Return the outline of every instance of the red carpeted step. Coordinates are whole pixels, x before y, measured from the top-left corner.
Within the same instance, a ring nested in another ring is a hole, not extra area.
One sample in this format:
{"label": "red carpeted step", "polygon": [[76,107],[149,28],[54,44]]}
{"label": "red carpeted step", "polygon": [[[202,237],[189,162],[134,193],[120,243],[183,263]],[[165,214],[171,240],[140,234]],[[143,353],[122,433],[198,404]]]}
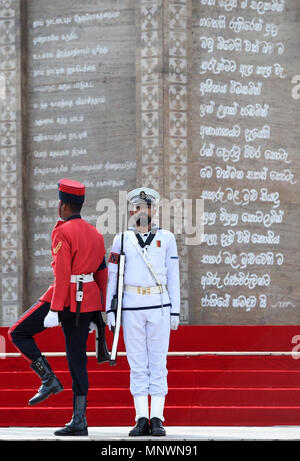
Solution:
{"label": "red carpeted step", "polygon": [[[108,371],[110,370],[101,371],[95,370],[97,371],[89,370],[89,381],[91,386],[98,387],[129,387],[129,370]],[[19,389],[30,388],[34,389],[40,386],[40,380],[36,374],[32,371],[20,372],[13,371],[15,372],[4,372],[0,373],[0,389],[12,388]],[[64,387],[71,387],[72,379],[69,371],[57,371],[56,375],[62,383]]]}
{"label": "red carpeted step", "polygon": [[246,407],[233,406],[229,407],[227,405],[222,407],[213,406],[207,407],[198,407],[194,406],[186,407],[166,407],[165,412],[165,416],[166,420],[165,425],[176,426],[263,426],[299,425],[300,417],[300,407],[295,406],[279,407],[258,406]]}
{"label": "red carpeted step", "polygon": [[[168,383],[170,387],[203,387],[207,386],[220,387],[258,388],[263,387],[278,387],[285,388],[298,387],[300,384],[300,371],[290,370],[233,370],[201,370],[170,370],[168,374]],[[128,388],[130,380],[129,374],[129,370],[114,370],[89,370],[89,377],[90,387],[124,387]],[[22,389],[26,388],[37,389],[40,385],[40,381],[36,374],[32,371],[27,371],[19,372],[16,371],[12,372],[0,372],[0,389]],[[71,377],[69,371],[56,371],[56,376],[60,379],[64,387],[71,387]]]}
{"label": "red carpeted step", "polygon": [[[18,356],[16,357],[9,357],[5,359],[0,360],[0,371],[26,371],[31,370],[30,366],[30,362],[22,356]],[[102,370],[108,369],[113,370],[118,369],[129,369],[127,359],[126,357],[118,357],[117,365],[111,366],[107,363],[98,364],[94,356],[88,356],[88,369],[96,369]],[[48,362],[55,372],[58,370],[68,370],[68,365],[67,360],[65,356],[47,356]]]}
{"label": "red carpeted step", "polygon": [[[296,425],[300,422],[300,361],[291,356],[243,356],[209,355],[205,353],[199,356],[168,356],[168,376],[169,392],[166,399],[165,417],[166,425]],[[22,357],[13,357],[0,360],[0,426],[62,426],[72,418],[72,405],[71,378],[68,370],[66,357],[54,357],[48,356],[48,360],[65,387],[64,391],[35,407],[28,407],[27,403],[40,385],[40,380],[30,368],[30,363]],[[170,351],[291,351],[299,333],[299,326],[275,327],[213,326],[209,327],[191,326],[181,328],[171,335]],[[87,415],[89,426],[134,426],[134,414],[133,401],[129,389],[129,369],[126,357],[119,356],[117,365],[113,368],[107,363],[98,365],[94,356],[88,358],[88,365],[90,386]],[[61,329],[50,329],[39,336],[39,343],[43,351],[63,351],[65,346]],[[89,336],[89,350],[94,350],[94,336]],[[6,351],[17,352],[7,340]],[[0,328],[0,333],[6,338],[7,330]],[[122,337],[120,351],[124,351]],[[108,334],[108,343],[113,338]]]}
{"label": "red carpeted step", "polygon": [[219,387],[243,387],[247,388],[250,387],[254,388],[261,387],[298,387],[300,384],[300,370],[278,370],[200,370],[194,369],[196,370],[171,370],[168,374],[168,382],[171,387],[187,386],[196,387],[210,386]]}
{"label": "red carpeted step", "polygon": [[[291,351],[294,345],[299,343],[298,336],[300,332],[298,325],[250,325],[246,326],[240,325],[181,325],[176,332],[171,332],[170,341],[170,351],[179,351]],[[61,327],[46,330],[36,336],[36,340],[39,346],[42,351],[61,351],[65,350],[64,336]],[[15,348],[7,336],[8,327],[0,327],[0,336],[5,339],[6,352],[15,352]],[[88,350],[95,350],[95,335],[93,333],[89,335],[88,344]],[[114,336],[106,329],[106,337],[109,350]],[[119,351],[124,351],[124,343],[121,327]]]}
{"label": "red carpeted step", "polygon": [[[275,388],[256,389],[226,388],[170,388],[166,400],[166,405],[177,406],[242,406],[246,407],[257,406],[300,406],[300,389],[290,388],[285,389]],[[88,396],[88,405],[90,408],[100,406],[104,407],[111,406],[130,406],[132,403],[132,398],[129,389],[119,388],[90,388]],[[35,394],[31,389],[4,389],[0,391],[0,407],[27,406],[27,402]],[[40,407],[59,407],[64,406],[71,407],[72,403],[72,390],[69,388],[39,404]]]}
{"label": "red carpeted step", "polygon": [[[276,357],[278,356],[224,356],[203,355],[199,356],[168,356],[167,363],[168,370],[186,370],[190,369],[211,370],[273,370],[291,370],[300,371],[300,361],[294,359],[290,356]],[[22,357],[13,357],[0,360],[0,371],[26,371],[31,370],[29,362]],[[117,361],[117,365],[111,366],[107,363],[98,364],[95,357],[88,357],[88,370],[115,370],[124,369],[129,370],[129,368],[126,356],[120,356]],[[61,370],[68,370],[66,357],[47,357],[50,364],[54,371]]]}
{"label": "red carpeted step", "polygon": [[[232,407],[202,406],[167,406],[165,408],[165,426],[246,426],[298,425],[300,418],[300,407],[295,406],[281,407],[271,407],[267,406],[257,407],[242,407],[236,406]],[[50,408],[32,407],[34,408],[13,407],[8,409],[0,407],[0,427],[7,427],[12,426],[19,427],[58,427],[63,426],[72,418],[72,412],[71,408]],[[133,426],[135,413],[133,406],[115,406],[111,407],[96,407],[87,409],[87,418],[89,426]]]}

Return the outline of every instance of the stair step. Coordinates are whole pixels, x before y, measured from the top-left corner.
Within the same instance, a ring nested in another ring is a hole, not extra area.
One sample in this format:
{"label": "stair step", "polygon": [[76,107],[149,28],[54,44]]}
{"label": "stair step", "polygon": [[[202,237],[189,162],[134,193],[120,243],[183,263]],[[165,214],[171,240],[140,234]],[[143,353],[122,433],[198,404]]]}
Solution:
{"label": "stair step", "polygon": [[[180,386],[189,387],[213,386],[216,387],[273,387],[300,387],[300,370],[239,370],[192,370],[170,370],[168,374],[168,380],[169,386],[174,387]],[[130,375],[129,370],[113,368],[100,370],[89,370],[89,381],[91,386],[96,387],[129,387]],[[36,374],[32,371],[12,372],[0,372],[0,389],[19,389],[30,388],[35,389],[40,386],[40,380]],[[70,387],[72,379],[68,370],[59,370],[55,373],[65,387]]]}
{"label": "stair step", "polygon": [[[165,426],[261,426],[284,425],[298,425],[300,418],[300,406],[293,407],[285,406],[279,407],[261,406],[246,407],[236,406],[228,407],[214,406],[210,407],[190,406],[170,406],[166,405],[164,413],[165,419]],[[0,407],[0,427],[60,427],[65,425],[72,417],[72,409],[63,407],[50,408],[32,407],[12,407],[8,409]],[[100,407],[87,408],[87,420],[90,427],[124,426],[133,426],[135,413],[133,406]],[[112,427],[112,436],[114,430]]]}
{"label": "stair step", "polygon": [[[4,372],[0,373],[0,389],[4,389],[8,388],[15,389],[19,389],[30,388],[35,389],[40,386],[41,382],[38,376],[32,371],[15,372]],[[124,370],[112,371],[108,370],[102,371],[96,370],[98,371],[89,371],[89,383],[95,387],[129,387],[129,370]],[[67,371],[57,371],[56,375],[62,383],[64,387],[70,387],[72,382],[70,372],[66,370]]]}
{"label": "stair step", "polygon": [[[166,399],[167,405],[190,406],[246,406],[300,406],[300,389],[291,388],[287,389],[270,388],[258,389],[253,388],[249,389],[241,388],[207,388],[170,388]],[[104,407],[129,405],[133,402],[129,389],[119,388],[114,389],[108,388],[90,388],[88,395],[88,405],[91,407],[100,405]],[[20,406],[26,407],[29,399],[35,394],[32,389],[12,390],[3,388],[0,392],[0,408]],[[40,403],[39,406],[46,407],[57,407],[64,406],[72,408],[72,390],[69,388],[61,392]]]}
{"label": "stair step", "polygon": [[[300,420],[300,362],[291,356],[253,355],[213,355],[204,353],[200,355],[168,356],[167,364],[169,392],[166,399],[165,416],[165,425],[184,426],[249,426],[298,425]],[[66,390],[34,407],[28,407],[28,400],[33,396],[40,385],[40,380],[30,368],[30,363],[21,356],[15,357],[0,358],[0,426],[62,427],[72,418],[72,401],[71,380],[66,357],[54,357],[45,353],[54,371],[62,382]],[[175,332],[171,332],[170,352],[179,351],[291,351],[295,344],[294,339],[299,333],[299,325],[288,326],[182,326]],[[116,366],[112,367],[107,363],[99,365],[94,356],[88,356],[88,364],[90,387],[88,398],[87,418],[90,426],[133,426],[135,413],[132,397],[129,388],[130,373],[126,356],[119,355]],[[36,337],[41,351],[65,351],[64,337],[61,329],[49,329]],[[7,337],[7,329],[0,329],[0,335],[7,352],[17,352]],[[94,333],[88,338],[88,350],[94,350],[95,344]],[[107,331],[108,348],[110,349],[113,335]],[[124,351],[124,347],[121,328],[120,346],[119,351]]]}
{"label": "stair step", "polygon": [[[299,360],[295,360],[290,356],[228,356],[206,355],[199,356],[168,356],[167,363],[168,370],[179,369],[183,370],[190,369],[213,370],[276,370],[280,371],[287,370],[299,370]],[[21,356],[16,357],[9,357],[4,359],[0,359],[0,373],[3,371],[26,371],[30,370],[30,362],[26,360]],[[97,364],[96,358],[91,355],[88,359],[88,369],[101,370],[110,370],[129,369],[126,356],[122,356],[118,357],[116,366],[112,366],[108,363]],[[65,356],[59,357],[51,357],[47,358],[54,371],[59,370],[68,370],[67,360]]]}

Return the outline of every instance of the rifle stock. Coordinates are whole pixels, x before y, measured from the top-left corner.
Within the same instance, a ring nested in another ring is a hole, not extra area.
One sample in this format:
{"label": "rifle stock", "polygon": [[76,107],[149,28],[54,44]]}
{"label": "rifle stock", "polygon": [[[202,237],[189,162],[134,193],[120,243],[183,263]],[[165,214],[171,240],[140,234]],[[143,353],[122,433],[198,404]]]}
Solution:
{"label": "rifle stock", "polygon": [[93,321],[95,323],[96,327],[96,333],[95,337],[96,345],[96,351],[97,363],[102,363],[111,361],[110,360],[110,356],[107,348],[105,332],[105,323],[103,320],[101,312],[96,312],[98,313],[94,316]]}

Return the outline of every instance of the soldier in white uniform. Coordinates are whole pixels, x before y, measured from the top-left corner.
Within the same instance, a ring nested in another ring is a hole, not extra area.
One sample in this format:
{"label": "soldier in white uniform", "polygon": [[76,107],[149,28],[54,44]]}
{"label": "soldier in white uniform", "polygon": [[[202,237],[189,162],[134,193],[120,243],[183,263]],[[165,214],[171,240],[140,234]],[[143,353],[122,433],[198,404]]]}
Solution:
{"label": "soldier in white uniform", "polygon": [[[169,345],[170,329],[176,330],[179,324],[180,306],[180,294],[179,263],[176,242],[174,234],[168,230],[164,230],[152,225],[152,218],[155,211],[155,204],[159,201],[160,197],[158,193],[152,189],[146,188],[137,188],[127,195],[132,208],[130,213],[135,222],[134,226],[129,228],[124,234],[123,250],[125,254],[124,293],[122,307],[122,319],[123,333],[127,356],[130,368],[130,391],[133,396],[136,413],[136,426],[130,431],[129,436],[139,436],[151,434],[159,436],[167,434],[162,424],[164,420],[163,414],[165,398],[168,391],[166,362]],[[108,266],[107,304],[106,302],[107,322],[110,329],[115,325],[115,314],[111,310],[111,301],[117,289],[118,262],[121,246],[121,234],[117,234],[114,239]],[[148,394],[151,397],[150,423],[149,420]],[[150,263],[151,270],[146,262]]]}

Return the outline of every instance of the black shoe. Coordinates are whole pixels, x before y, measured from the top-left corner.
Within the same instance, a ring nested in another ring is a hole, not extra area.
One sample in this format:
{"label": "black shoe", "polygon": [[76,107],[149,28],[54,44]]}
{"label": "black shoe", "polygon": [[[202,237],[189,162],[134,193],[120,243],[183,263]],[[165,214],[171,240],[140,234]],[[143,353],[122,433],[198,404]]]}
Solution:
{"label": "black shoe", "polygon": [[163,427],[162,422],[159,418],[153,417],[155,418],[151,418],[150,426],[151,428],[151,435],[154,436],[165,436],[166,434],[166,432],[164,428]]}
{"label": "black shoe", "polygon": [[74,408],[72,419],[69,423],[65,425],[65,427],[54,432],[54,435],[61,436],[88,436],[88,429],[87,422],[85,414],[86,408],[86,396],[76,396],[76,394],[73,398],[73,410]]}
{"label": "black shoe", "polygon": [[146,436],[150,434],[149,427],[149,421],[147,418],[143,417],[139,419],[138,420],[135,427],[129,432],[129,436]]}
{"label": "black shoe", "polygon": [[50,395],[59,393],[63,390],[63,386],[58,379],[54,374],[47,360],[43,355],[31,363],[31,367],[37,374],[42,380],[42,384],[39,389],[35,396],[29,400],[28,404],[31,406],[35,405],[47,399]]}

